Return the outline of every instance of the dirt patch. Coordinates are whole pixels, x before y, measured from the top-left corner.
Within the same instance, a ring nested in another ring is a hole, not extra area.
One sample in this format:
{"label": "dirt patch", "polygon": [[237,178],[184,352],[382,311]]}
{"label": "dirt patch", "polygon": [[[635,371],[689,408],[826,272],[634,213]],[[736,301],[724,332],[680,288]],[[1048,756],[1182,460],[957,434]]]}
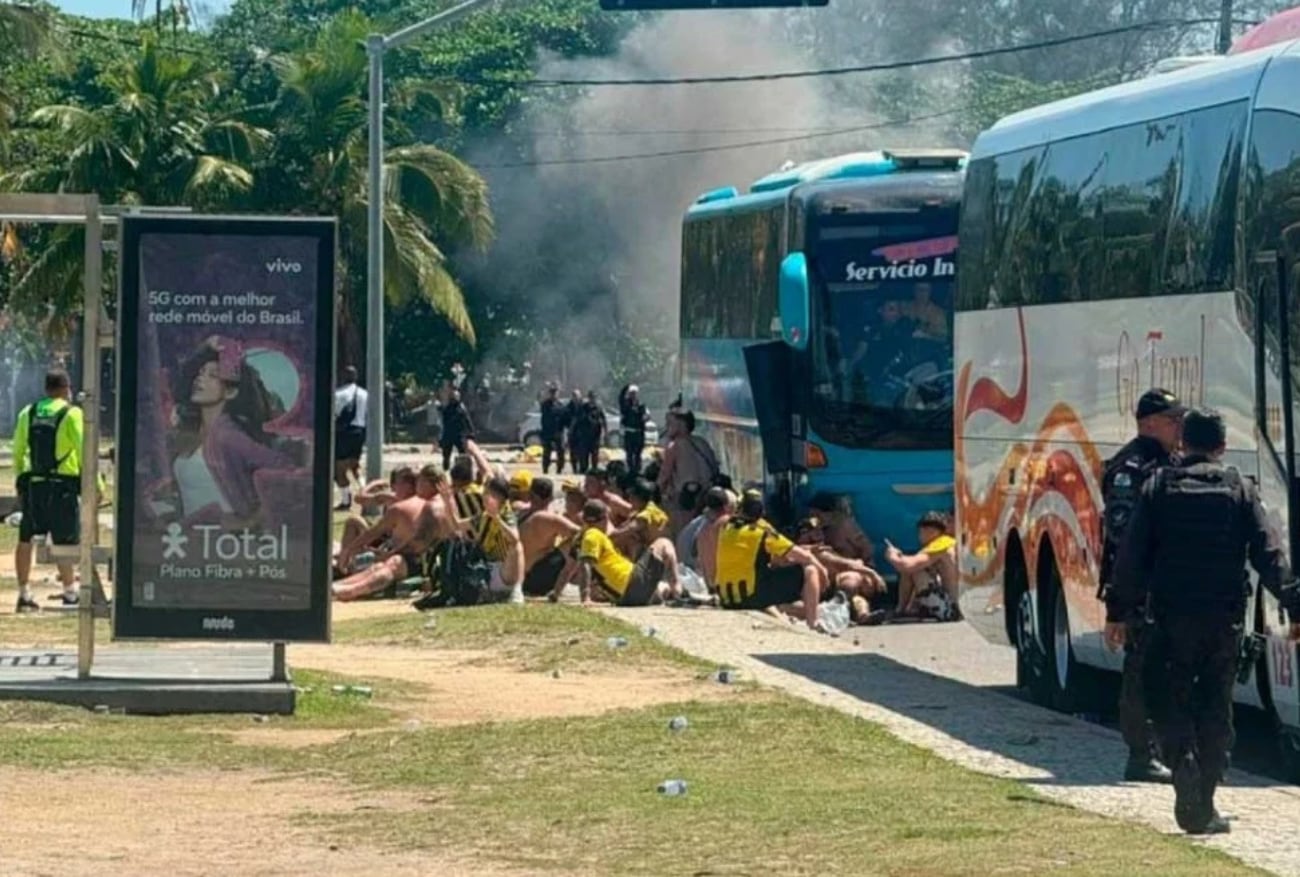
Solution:
{"label": "dirt patch", "polygon": [[23,831],[10,832],[4,846],[4,874],[16,877],[134,877],[141,874],[195,875],[230,874],[288,877],[328,874],[332,877],[422,877],[429,874],[514,877],[530,872],[500,869],[487,862],[446,858],[440,852],[397,853],[358,846],[352,840],[337,844],[309,825],[311,817],[373,811],[376,819],[399,819],[428,806],[414,795],[359,790],[329,783],[287,780],[251,772],[194,772],[130,775],[106,771],[57,773],[3,768],[0,772],[5,808],[19,804],[30,814],[45,814],[53,819],[32,818]]}
{"label": "dirt patch", "polygon": [[[743,696],[742,690],[698,679],[688,673],[659,670],[652,673],[612,670],[596,674],[528,673],[492,664],[491,652],[415,649],[386,646],[295,646],[291,653],[291,666],[374,679],[377,692],[382,698],[384,678],[419,684],[424,690],[418,698],[400,700],[397,709],[401,726],[449,726],[485,722],[590,715],[680,701],[707,700]],[[267,745],[293,748],[332,743],[358,731],[284,728],[269,726],[239,730],[231,736],[245,745]]]}

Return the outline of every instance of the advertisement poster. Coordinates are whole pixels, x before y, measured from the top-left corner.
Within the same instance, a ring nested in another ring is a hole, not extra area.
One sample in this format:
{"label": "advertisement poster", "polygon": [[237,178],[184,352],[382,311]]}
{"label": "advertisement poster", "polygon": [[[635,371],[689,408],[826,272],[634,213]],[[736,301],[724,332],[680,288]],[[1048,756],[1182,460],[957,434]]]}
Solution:
{"label": "advertisement poster", "polygon": [[118,428],[118,501],[114,637],[285,641],[328,640],[334,309],[335,223],[331,220],[184,217],[123,217],[121,238],[120,361]]}

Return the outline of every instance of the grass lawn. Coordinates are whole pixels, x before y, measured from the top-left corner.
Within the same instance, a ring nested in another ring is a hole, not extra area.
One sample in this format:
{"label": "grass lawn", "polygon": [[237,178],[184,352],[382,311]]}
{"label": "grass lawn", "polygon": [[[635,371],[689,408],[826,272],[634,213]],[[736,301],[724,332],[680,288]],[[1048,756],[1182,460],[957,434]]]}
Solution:
{"label": "grass lawn", "polygon": [[[355,729],[333,742],[291,749],[250,742],[248,717],[149,718],[102,715],[48,706],[0,703],[0,764],[65,770],[108,765],[131,771],[250,768],[411,793],[411,809],[398,812],[297,813],[296,823],[331,836],[392,849],[439,849],[496,863],[565,874],[1040,874],[1258,874],[1212,850],[1142,828],[1098,818],[1040,798],[1017,783],[976,775],[902,742],[870,723],[759,688],[727,702],[688,702],[589,716],[442,727],[400,725],[397,710],[421,694],[414,683],[372,679],[374,699],[334,693],[331,686],[351,681],[339,675],[299,672],[294,679],[303,688],[297,716],[271,719],[264,726],[286,729]],[[418,614],[342,622],[336,627],[339,642],[494,651],[505,661],[541,670],[564,654],[569,662],[615,662],[662,672],[708,668],[619,622],[573,607],[498,607],[441,612],[433,631]],[[688,780],[689,793],[676,799],[657,795],[656,785],[669,777]],[[67,619],[22,619],[21,631],[34,621],[53,638]],[[677,714],[688,717],[689,729],[673,734],[666,725]],[[611,651],[604,641],[610,635],[626,636],[629,646]],[[15,629],[0,626],[0,643]]]}
{"label": "grass lawn", "polygon": [[[336,644],[379,644],[485,652],[484,661],[507,662],[518,669],[537,672],[565,669],[664,665],[704,673],[717,669],[716,665],[701,660],[666,645],[617,620],[571,605],[532,604],[524,606],[505,605],[437,610],[433,615],[437,626],[431,630],[425,626],[429,617],[413,611],[402,614],[337,621],[332,629]],[[623,637],[627,645],[611,649],[607,641],[612,637]]]}

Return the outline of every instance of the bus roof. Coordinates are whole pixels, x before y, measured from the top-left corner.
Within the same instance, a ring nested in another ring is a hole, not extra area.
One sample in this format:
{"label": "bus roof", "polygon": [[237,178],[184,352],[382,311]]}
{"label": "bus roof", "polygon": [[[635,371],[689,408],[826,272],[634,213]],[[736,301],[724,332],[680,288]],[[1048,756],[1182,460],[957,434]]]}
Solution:
{"label": "bus roof", "polygon": [[933,202],[935,206],[953,206],[959,202],[963,189],[964,169],[952,170],[926,170],[873,178],[817,180],[797,186],[792,196],[818,211],[868,212],[874,209],[925,199]]}
{"label": "bus roof", "polygon": [[971,160],[1008,153],[1109,129],[1179,114],[1191,110],[1252,98],[1264,70],[1274,58],[1283,55],[1300,55],[1300,41],[1271,46],[1252,52],[1124,83],[1029,109],[1006,117],[981,134],[972,148]]}
{"label": "bus roof", "polygon": [[[696,219],[718,214],[762,209],[783,203],[792,188],[815,182],[842,181],[860,181],[895,174],[929,155],[956,163],[959,168],[965,166],[965,153],[957,150],[879,150],[877,151],[851,153],[797,164],[766,175],[753,183],[748,194],[741,194],[734,186],[717,189],[702,194],[687,212],[687,220]],[[929,168],[919,168],[906,174],[927,175],[936,171]]]}

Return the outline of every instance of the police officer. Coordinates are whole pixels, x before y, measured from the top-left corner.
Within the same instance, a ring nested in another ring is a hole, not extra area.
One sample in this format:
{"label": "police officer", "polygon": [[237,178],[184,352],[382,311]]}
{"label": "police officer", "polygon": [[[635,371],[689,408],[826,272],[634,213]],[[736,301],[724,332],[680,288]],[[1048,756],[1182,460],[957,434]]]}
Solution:
{"label": "police officer", "polygon": [[542,473],[548,475],[553,455],[556,463],[556,473],[562,475],[565,463],[564,437],[563,433],[565,425],[565,405],[558,398],[558,386],[554,383],[548,383],[544,396],[540,403],[540,427],[543,450],[542,457]]}
{"label": "police officer", "polygon": [[[1140,398],[1135,413],[1139,434],[1106,463],[1102,483],[1104,515],[1099,597],[1103,599],[1112,582],[1116,555],[1144,483],[1158,467],[1175,463],[1184,409],[1175,395],[1166,390],[1157,388],[1147,392]],[[1143,695],[1142,674],[1146,640],[1145,613],[1138,613],[1125,620],[1131,627],[1126,637],[1119,710],[1121,731],[1130,750],[1123,776],[1126,781],[1168,783],[1172,778],[1171,772],[1158,760]]]}
{"label": "police officer", "polygon": [[1171,764],[1176,795],[1175,816],[1179,826],[1189,833],[1214,834],[1230,831],[1214,807],[1214,792],[1225,770],[1233,739],[1232,692],[1239,661],[1247,595],[1244,572],[1247,556],[1263,585],[1276,596],[1291,618],[1290,636],[1300,636],[1300,592],[1292,580],[1281,546],[1268,524],[1253,484],[1220,462],[1227,438],[1222,416],[1210,409],[1189,410],[1183,423],[1184,458],[1179,466],[1159,469],[1144,485],[1116,559],[1114,582],[1107,595],[1106,643],[1113,649],[1126,641],[1129,628],[1122,622],[1149,609],[1151,620],[1144,673],[1149,704],[1166,758]]}

